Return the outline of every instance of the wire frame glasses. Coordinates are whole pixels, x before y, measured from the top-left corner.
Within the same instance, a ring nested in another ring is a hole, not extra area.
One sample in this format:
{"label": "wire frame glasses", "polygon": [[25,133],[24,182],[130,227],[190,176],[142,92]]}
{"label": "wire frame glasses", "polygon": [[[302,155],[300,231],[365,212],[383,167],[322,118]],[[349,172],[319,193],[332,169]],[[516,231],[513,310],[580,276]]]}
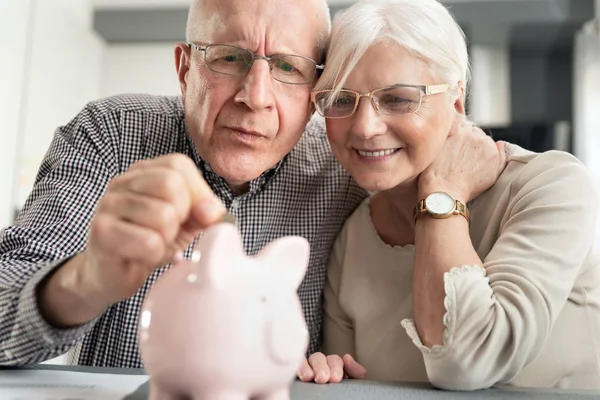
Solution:
{"label": "wire frame glasses", "polygon": [[311,100],[314,104],[317,111],[323,117],[332,119],[349,117],[355,113],[362,97],[370,98],[372,105],[377,112],[386,115],[398,115],[414,113],[418,111],[421,105],[424,96],[433,95],[446,92],[450,88],[450,84],[428,85],[419,85],[397,84],[390,86],[376,89],[368,93],[360,93],[353,90],[343,89],[336,94],[333,89],[317,91],[311,93]]}
{"label": "wire frame glasses", "polygon": [[322,70],[325,66],[317,64],[313,59],[297,55],[281,54],[277,54],[269,56],[262,56],[256,55],[250,50],[235,46],[220,44],[213,44],[202,47],[193,43],[188,43],[188,47],[192,48],[204,53],[204,57],[205,65],[212,71],[226,75],[239,76],[246,75],[251,68],[255,60],[264,60],[268,62],[271,75],[276,80],[284,83],[300,85],[311,83],[315,77],[317,70]]}

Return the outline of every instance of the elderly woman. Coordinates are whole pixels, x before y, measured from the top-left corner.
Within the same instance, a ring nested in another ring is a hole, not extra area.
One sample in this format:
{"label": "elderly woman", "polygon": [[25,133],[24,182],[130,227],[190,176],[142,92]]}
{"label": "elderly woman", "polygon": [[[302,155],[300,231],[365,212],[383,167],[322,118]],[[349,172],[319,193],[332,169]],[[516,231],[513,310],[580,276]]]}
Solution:
{"label": "elderly woman", "polygon": [[469,74],[467,50],[463,33],[449,12],[435,0],[362,0],[351,7],[335,21],[325,70],[312,96],[317,112],[326,118],[328,137],[337,159],[362,187],[375,193],[356,209],[339,235],[331,257],[325,293],[324,353],[313,354],[298,372],[301,381],[336,382],[347,376],[383,380],[429,381],[436,387],[453,390],[473,390],[500,384],[541,387],[600,388],[600,259],[592,250],[600,200],[585,166],[568,153],[553,151],[537,154],[511,144],[495,143],[480,130],[464,123],[464,94]]}

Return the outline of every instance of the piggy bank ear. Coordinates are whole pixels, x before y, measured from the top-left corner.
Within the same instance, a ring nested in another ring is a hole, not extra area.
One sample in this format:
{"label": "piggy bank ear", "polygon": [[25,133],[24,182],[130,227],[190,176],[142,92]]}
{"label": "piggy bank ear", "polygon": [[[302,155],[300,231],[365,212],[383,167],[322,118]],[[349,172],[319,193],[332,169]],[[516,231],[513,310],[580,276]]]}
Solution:
{"label": "piggy bank ear", "polygon": [[[220,223],[210,227],[204,231],[204,235],[200,239],[196,248],[200,255],[198,266],[200,268],[199,275],[203,277],[216,286],[222,286],[223,282],[233,273],[232,269],[232,265],[238,265],[240,257],[244,257],[245,253],[242,247],[241,237],[237,227],[229,223]],[[231,260],[236,260],[232,264]]]}
{"label": "piggy bank ear", "polygon": [[257,257],[266,262],[279,274],[279,272],[290,285],[297,289],[303,280],[309,262],[310,252],[310,247],[307,240],[298,236],[289,236],[277,239],[266,245],[260,252]]}

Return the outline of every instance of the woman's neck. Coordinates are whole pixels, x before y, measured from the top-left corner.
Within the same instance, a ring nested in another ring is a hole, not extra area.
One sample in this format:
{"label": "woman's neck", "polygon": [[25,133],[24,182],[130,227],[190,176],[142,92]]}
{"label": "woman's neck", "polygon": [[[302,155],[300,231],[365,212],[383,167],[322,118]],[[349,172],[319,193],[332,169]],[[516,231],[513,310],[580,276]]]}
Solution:
{"label": "woman's neck", "polygon": [[372,197],[371,204],[371,214],[374,226],[382,240],[390,245],[403,246],[410,244],[414,244],[414,227],[413,210],[418,201],[417,196],[417,182],[414,180],[385,191],[379,192]]}

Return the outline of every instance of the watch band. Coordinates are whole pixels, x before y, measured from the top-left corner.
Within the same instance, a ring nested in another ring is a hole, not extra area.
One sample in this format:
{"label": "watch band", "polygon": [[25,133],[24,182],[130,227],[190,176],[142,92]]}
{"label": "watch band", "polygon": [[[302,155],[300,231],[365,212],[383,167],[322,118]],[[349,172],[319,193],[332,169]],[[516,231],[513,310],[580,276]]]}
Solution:
{"label": "watch band", "polygon": [[465,204],[458,200],[455,200],[455,206],[453,210],[446,214],[434,214],[428,211],[425,205],[426,199],[421,199],[417,204],[413,212],[413,216],[415,223],[420,216],[424,215],[428,215],[434,218],[439,219],[443,219],[448,218],[454,215],[462,215],[468,222],[470,227],[471,222],[470,219],[470,213],[468,208]]}

